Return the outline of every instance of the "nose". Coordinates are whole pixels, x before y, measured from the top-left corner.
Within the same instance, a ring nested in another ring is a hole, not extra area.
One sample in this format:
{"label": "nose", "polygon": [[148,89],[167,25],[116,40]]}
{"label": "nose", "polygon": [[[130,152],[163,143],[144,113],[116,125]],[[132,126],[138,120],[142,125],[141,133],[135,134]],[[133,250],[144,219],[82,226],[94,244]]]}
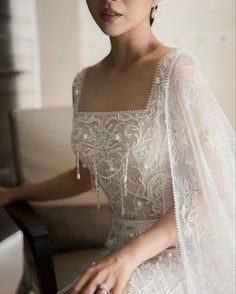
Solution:
{"label": "nose", "polygon": [[105,5],[111,3],[113,1],[117,1],[115,0],[106,0],[105,3],[106,1]]}
{"label": "nose", "polygon": [[106,0],[105,3],[105,8],[108,8],[110,3],[113,1],[117,1],[115,0]]}

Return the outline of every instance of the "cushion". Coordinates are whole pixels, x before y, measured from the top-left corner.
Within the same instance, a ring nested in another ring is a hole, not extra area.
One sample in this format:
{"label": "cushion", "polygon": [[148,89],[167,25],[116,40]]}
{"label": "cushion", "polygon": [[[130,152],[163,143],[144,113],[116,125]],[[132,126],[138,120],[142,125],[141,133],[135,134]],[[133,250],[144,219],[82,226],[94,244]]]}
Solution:
{"label": "cushion", "polygon": [[103,247],[98,247],[98,248],[76,251],[53,256],[56,275],[57,284],[59,289],[61,289],[67,285],[72,282],[88,268],[91,264],[94,261],[98,262],[102,257],[102,252],[106,249]]}
{"label": "cushion", "polygon": [[40,209],[36,205],[34,208],[47,228],[52,245],[52,249],[54,253],[69,251],[79,249],[90,248],[99,246],[103,246],[105,242],[111,227],[112,217],[112,213],[110,207],[107,205],[102,205],[98,211],[95,205],[78,205],[76,206],[64,206],[44,207],[44,209]]}
{"label": "cushion", "polygon": [[[14,109],[11,114],[14,139],[14,148],[19,179],[21,184],[30,184],[48,179],[68,170],[75,166],[75,158],[70,143],[70,134],[72,130],[72,126],[73,108],[67,107],[53,107],[34,109]],[[90,190],[72,197],[62,199],[46,201],[27,201],[40,217],[47,228],[52,242],[54,251],[74,250],[76,248],[84,248],[88,246],[102,245],[111,225],[112,212],[105,194],[101,189],[100,196],[100,200],[102,207],[98,214],[96,210],[96,193]]]}
{"label": "cushion", "polygon": [[14,109],[11,116],[12,116],[15,140],[15,148],[17,157],[18,169],[18,175],[22,184],[35,182],[47,179],[67,170],[75,165],[75,159],[70,144],[70,133],[72,129],[72,107],[47,107],[49,108],[29,109]]}
{"label": "cushion", "polygon": [[[45,180],[68,170],[75,166],[75,157],[71,147],[71,140],[70,136],[72,129],[72,122],[73,112],[72,107],[65,106],[63,107],[53,107],[34,109],[14,109],[11,114],[12,123],[14,138],[14,149],[19,180],[21,184],[29,184]],[[73,205],[78,201],[80,205],[81,199],[74,197],[43,202],[29,202],[33,205],[64,205],[67,203]],[[95,204],[96,200],[92,195],[93,193],[88,193],[81,201]],[[108,203],[107,199],[103,191],[101,189],[101,202]]]}

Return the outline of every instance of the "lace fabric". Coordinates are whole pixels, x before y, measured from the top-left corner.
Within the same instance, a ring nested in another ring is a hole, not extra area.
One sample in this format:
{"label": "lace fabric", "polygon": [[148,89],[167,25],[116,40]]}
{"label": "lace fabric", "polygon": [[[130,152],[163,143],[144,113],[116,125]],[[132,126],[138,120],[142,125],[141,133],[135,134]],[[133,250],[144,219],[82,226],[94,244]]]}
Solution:
{"label": "lace fabric", "polygon": [[[176,50],[171,49],[171,52],[164,56],[158,64],[154,76],[148,102],[146,108],[137,110],[106,111],[102,112],[85,112],[77,111],[82,84],[85,74],[85,68],[76,78],[74,83],[73,92],[75,98],[73,126],[72,137],[72,147],[77,159],[77,164],[80,158],[82,163],[90,169],[93,189],[99,196],[99,185],[109,198],[114,212],[126,218],[137,219],[142,219],[157,218],[167,210],[173,201],[171,194],[171,176],[168,170],[169,164],[163,113],[164,102],[163,104],[164,81],[167,72],[162,70],[167,66],[167,58],[171,56]],[[79,171],[77,169],[77,178],[80,178]],[[156,147],[157,143],[160,147],[158,151]]]}
{"label": "lace fabric", "polygon": [[234,266],[232,261],[234,257],[234,206],[235,200],[234,171],[234,132],[214,96],[194,54],[186,48],[176,48],[163,57],[157,67],[146,109],[96,112],[78,112],[78,103],[86,68],[80,71],[75,78],[73,85],[74,108],[73,127],[71,135],[71,145],[76,157],[77,167],[77,176],[79,180],[79,161],[90,169],[93,189],[96,193],[99,207],[99,186],[107,196],[114,215],[110,233],[105,244],[107,249],[103,254],[110,254],[130,239],[143,232],[159,219],[170,207],[174,205],[178,238],[177,242],[156,256],[140,264],[132,274],[129,283],[129,293],[135,294],[154,293],[168,293],[215,294],[227,292],[234,293]]}
{"label": "lace fabric", "polygon": [[235,285],[234,275],[235,271],[235,232],[234,228],[235,222],[235,133],[215,97],[204,74],[201,70],[199,62],[194,54],[188,51],[188,54],[182,54],[176,57],[170,75],[165,104],[167,131],[176,215],[176,221],[178,232],[180,249],[185,271],[187,291],[194,294],[201,293],[234,293]]}

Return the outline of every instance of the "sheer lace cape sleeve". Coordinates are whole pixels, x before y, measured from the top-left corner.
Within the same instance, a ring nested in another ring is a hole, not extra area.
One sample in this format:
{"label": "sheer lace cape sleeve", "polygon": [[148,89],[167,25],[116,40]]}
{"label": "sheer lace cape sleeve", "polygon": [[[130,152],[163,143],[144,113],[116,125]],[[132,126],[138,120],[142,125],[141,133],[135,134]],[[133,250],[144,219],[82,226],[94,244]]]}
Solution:
{"label": "sheer lace cape sleeve", "polygon": [[234,293],[234,275],[235,271],[234,264],[234,257],[235,189],[235,133],[215,97],[200,67],[198,59],[191,51],[186,49],[188,51],[180,54],[176,57],[170,72],[166,93],[165,107],[168,142],[173,188],[176,222],[178,233],[178,240],[187,280],[187,293],[195,294],[204,293]]}

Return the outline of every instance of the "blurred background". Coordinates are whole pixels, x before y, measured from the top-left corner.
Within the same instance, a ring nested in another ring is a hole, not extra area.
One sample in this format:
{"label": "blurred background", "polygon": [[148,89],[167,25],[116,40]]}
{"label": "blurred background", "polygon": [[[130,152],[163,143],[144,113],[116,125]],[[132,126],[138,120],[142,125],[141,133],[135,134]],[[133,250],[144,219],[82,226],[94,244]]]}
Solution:
{"label": "blurred background", "polygon": [[[1,184],[14,184],[16,175],[15,174],[12,152],[12,144],[8,116],[9,111],[14,108],[23,109],[50,107],[72,106],[72,81],[76,73],[85,66],[95,63],[106,55],[110,49],[109,38],[97,27],[88,10],[86,0],[0,0],[0,178]],[[185,0],[177,1],[165,0],[160,3],[158,10],[158,15],[153,25],[152,29],[157,38],[168,46],[187,47],[197,56],[217,99],[231,124],[235,128],[235,4],[233,0],[224,0],[193,1]],[[3,208],[0,211],[0,293],[14,294],[18,284],[23,270],[22,243],[22,234],[11,221]]]}

